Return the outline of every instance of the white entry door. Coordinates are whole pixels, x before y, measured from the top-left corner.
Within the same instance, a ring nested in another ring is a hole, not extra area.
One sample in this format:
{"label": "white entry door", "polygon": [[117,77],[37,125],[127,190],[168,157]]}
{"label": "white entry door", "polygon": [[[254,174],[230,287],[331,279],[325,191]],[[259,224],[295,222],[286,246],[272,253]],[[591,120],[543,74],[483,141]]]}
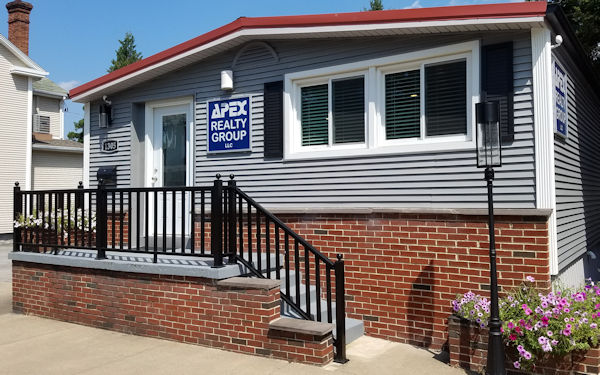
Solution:
{"label": "white entry door", "polygon": [[[151,186],[156,187],[179,187],[192,185],[192,159],[191,144],[193,124],[189,105],[169,106],[153,108],[153,135],[152,139],[153,159]],[[172,250],[172,237],[176,235],[176,251],[181,250],[182,227],[183,223],[185,232],[189,236],[191,226],[190,209],[190,194],[179,192],[159,192],[157,198],[156,212],[158,244],[159,248],[163,248],[163,236],[166,240],[166,250]],[[184,203],[182,194],[186,194]],[[152,232],[155,232],[152,224]]]}

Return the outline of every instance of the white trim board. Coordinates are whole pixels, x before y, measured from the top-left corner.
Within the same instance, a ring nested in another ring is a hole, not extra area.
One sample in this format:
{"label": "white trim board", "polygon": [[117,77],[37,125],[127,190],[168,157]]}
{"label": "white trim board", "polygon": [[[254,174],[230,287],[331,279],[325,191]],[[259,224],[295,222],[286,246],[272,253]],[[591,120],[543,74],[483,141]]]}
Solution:
{"label": "white trim board", "polygon": [[531,32],[534,111],[535,154],[536,172],[536,209],[551,209],[552,213],[549,218],[548,225],[550,272],[553,276],[558,274],[558,251],[556,209],[554,146],[552,95],[551,33],[548,28],[533,28]]}
{"label": "white trim board", "polygon": [[[5,37],[4,35],[0,34],[0,44],[4,45],[8,50],[27,66],[27,68],[21,68],[26,70],[31,74],[36,74],[40,77],[48,76],[46,75],[50,74],[44,70],[41,66],[36,63],[27,55]],[[15,67],[13,68],[17,69],[20,67]]]}
{"label": "white trim board", "polygon": [[28,81],[27,104],[27,113],[26,146],[25,163],[26,167],[25,182],[25,190],[31,190],[32,184],[32,144],[33,122],[33,92],[32,88],[33,78],[28,76],[27,83]]}
{"label": "white trim board", "polygon": [[83,163],[83,182],[85,189],[90,188],[90,125],[91,109],[91,105],[89,101],[84,104],[84,123],[83,136],[84,140]]}

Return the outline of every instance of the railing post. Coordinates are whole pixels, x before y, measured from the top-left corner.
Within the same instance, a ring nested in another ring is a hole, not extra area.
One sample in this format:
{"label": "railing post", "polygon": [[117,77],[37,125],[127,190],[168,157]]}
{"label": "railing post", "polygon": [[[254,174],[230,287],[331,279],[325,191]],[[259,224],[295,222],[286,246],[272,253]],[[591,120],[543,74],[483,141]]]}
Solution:
{"label": "railing post", "polygon": [[336,295],[336,351],[334,361],[340,363],[345,363],[348,361],[346,357],[346,334],[345,319],[346,315],[345,310],[346,310],[345,301],[345,286],[344,263],[341,253],[336,256],[338,260],[334,263]]}
{"label": "railing post", "polygon": [[211,192],[211,251],[214,260],[213,267],[223,267],[223,198],[223,183],[221,179],[221,175],[217,173]]}
{"label": "railing post", "polygon": [[[15,182],[13,200],[14,205],[13,206],[13,218],[16,222],[22,214],[22,195],[20,187],[19,182]],[[13,226],[13,251],[19,251],[20,249],[19,243],[21,242],[21,229],[19,226],[18,228]]]}
{"label": "railing post", "polygon": [[98,180],[98,186],[96,198],[96,241],[97,255],[96,259],[106,259],[107,237],[107,194],[103,179]]}
{"label": "railing post", "polygon": [[[77,194],[76,192],[75,207],[75,211],[82,208],[84,205],[84,196],[83,192],[78,192]],[[82,181],[79,181],[78,187],[76,187],[80,190],[83,190],[84,186]]]}
{"label": "railing post", "polygon": [[236,183],[234,174],[230,174],[230,179],[227,186],[229,191],[228,196],[228,245],[229,259],[229,263],[235,263],[237,251],[236,247],[237,237],[236,225],[237,221],[236,212],[236,202],[237,198],[236,191]]}

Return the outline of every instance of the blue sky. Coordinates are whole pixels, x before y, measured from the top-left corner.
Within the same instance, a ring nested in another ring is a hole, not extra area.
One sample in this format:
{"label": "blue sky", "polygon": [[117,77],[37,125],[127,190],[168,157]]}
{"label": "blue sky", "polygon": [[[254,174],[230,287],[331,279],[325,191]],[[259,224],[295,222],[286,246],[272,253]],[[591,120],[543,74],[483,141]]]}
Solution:
{"label": "blue sky", "polygon": [[[266,0],[190,0],[165,1],[153,0],[107,0],[99,1],[67,0],[27,0],[34,5],[30,21],[30,56],[51,74],[49,78],[68,89],[105,74],[118,46],[118,42],[129,30],[135,37],[138,50],[146,57],[230,22],[241,16],[251,17],[360,11],[369,4],[369,0],[304,0],[298,1]],[[385,9],[393,9],[506,2],[515,2],[520,0],[383,0]],[[73,122],[84,117],[81,104],[68,102],[65,117],[65,133],[73,129]],[[0,8],[0,33],[7,35],[7,13],[4,7]]]}

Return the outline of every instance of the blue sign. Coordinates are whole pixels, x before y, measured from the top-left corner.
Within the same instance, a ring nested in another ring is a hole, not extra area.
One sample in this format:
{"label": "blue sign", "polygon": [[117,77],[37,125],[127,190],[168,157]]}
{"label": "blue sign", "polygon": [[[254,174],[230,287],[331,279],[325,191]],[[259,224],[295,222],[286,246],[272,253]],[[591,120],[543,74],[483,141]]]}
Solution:
{"label": "blue sign", "polygon": [[251,102],[250,97],[237,98],[217,101],[210,101],[207,106],[208,120],[207,142],[209,153],[220,152],[232,152],[247,151],[251,150],[251,123],[250,106]]}
{"label": "blue sign", "polygon": [[565,72],[558,62],[554,61],[553,68],[553,82],[554,90],[553,91],[554,107],[555,133],[566,138],[568,134],[568,113],[567,90],[567,77]]}

